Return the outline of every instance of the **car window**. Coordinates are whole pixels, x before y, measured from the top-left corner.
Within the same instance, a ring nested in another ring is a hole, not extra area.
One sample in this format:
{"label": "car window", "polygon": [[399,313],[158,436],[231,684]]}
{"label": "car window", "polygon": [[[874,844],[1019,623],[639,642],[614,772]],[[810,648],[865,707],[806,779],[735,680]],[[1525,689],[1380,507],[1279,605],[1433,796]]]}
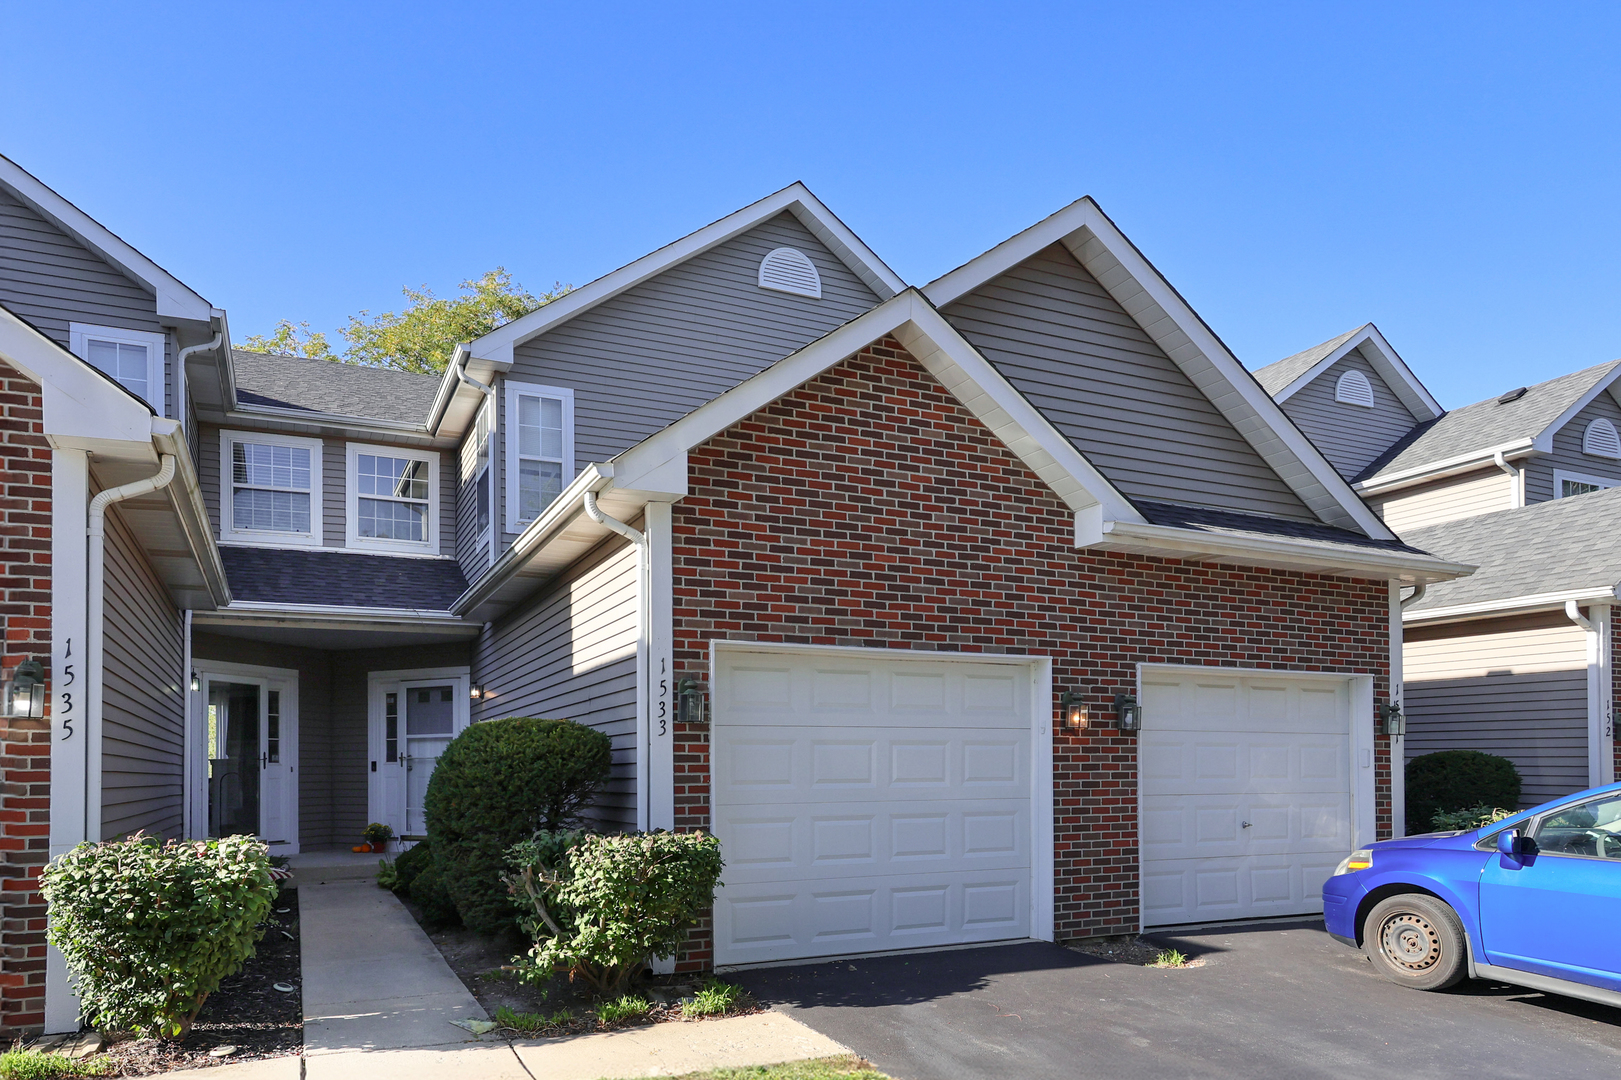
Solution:
{"label": "car window", "polygon": [[1542,818],[1536,826],[1533,838],[1539,853],[1581,856],[1621,860],[1621,793],[1612,793],[1605,796],[1569,806]]}

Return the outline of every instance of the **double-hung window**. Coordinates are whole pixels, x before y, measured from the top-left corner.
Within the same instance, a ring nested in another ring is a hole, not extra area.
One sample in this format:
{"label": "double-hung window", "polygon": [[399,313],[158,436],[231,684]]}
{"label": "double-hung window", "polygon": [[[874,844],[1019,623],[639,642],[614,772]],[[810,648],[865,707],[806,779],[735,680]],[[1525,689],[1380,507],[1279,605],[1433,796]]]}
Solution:
{"label": "double-hung window", "polygon": [[70,323],[70,350],[150,405],[161,416],[164,412],[164,363],[165,341],[163,334],[135,330]]}
{"label": "double-hung window", "polygon": [[221,541],[274,545],[321,546],[321,522],[321,469],[322,447],[320,440],[263,433],[225,430],[221,432]]}
{"label": "double-hung window", "polygon": [[1566,498],[1614,487],[1621,486],[1621,481],[1612,478],[1555,470],[1554,475],[1555,498]]}
{"label": "double-hung window", "polygon": [[506,515],[508,531],[516,532],[538,517],[574,478],[573,445],[573,390],[513,382],[506,382],[506,462]]}
{"label": "double-hung window", "polygon": [[348,544],[353,547],[417,554],[438,554],[438,455],[430,451],[352,443],[348,445]]}

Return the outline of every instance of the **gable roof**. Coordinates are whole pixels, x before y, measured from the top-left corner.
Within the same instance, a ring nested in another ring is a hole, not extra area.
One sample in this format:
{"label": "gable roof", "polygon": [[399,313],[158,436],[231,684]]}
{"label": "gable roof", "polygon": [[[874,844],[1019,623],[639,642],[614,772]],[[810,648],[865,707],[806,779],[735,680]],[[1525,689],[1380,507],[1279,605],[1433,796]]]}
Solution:
{"label": "gable roof", "polygon": [[1571,599],[1614,602],[1621,579],[1621,545],[1615,542],[1621,527],[1621,487],[1465,518],[1408,532],[1407,541],[1449,559],[1477,564],[1479,569],[1469,578],[1433,584],[1405,613],[1408,618],[1437,618],[1452,614],[1536,606],[1556,607]]}
{"label": "gable roof", "polygon": [[1531,386],[1516,400],[1501,403],[1496,396],[1449,412],[1420,427],[1365,469],[1357,485],[1375,488],[1425,475],[1458,462],[1489,459],[1494,450],[1552,452],[1554,433],[1621,377],[1621,363],[1618,359]]}
{"label": "gable roof", "polygon": [[160,320],[185,320],[206,323],[219,314],[209,302],[125,241],[8,158],[0,154],[0,182],[17,197],[154,295]]}
{"label": "gable roof", "polygon": [[924,287],[923,294],[941,308],[980,287],[1054,243],[1062,243],[1158,345],[1319,519],[1332,525],[1360,531],[1373,538],[1394,540],[1394,536],[1363,502],[1182,297],[1090,197],[1084,197]]}
{"label": "gable roof", "polygon": [[1374,324],[1370,322],[1311,348],[1268,365],[1254,372],[1256,380],[1280,404],[1313,381],[1349,353],[1360,348],[1364,356],[1417,421],[1438,419],[1445,411],[1386,340]]}
{"label": "gable roof", "polygon": [[440,376],[418,374],[386,368],[237,349],[231,350],[239,408],[287,410],[381,420],[424,427],[441,385]]}

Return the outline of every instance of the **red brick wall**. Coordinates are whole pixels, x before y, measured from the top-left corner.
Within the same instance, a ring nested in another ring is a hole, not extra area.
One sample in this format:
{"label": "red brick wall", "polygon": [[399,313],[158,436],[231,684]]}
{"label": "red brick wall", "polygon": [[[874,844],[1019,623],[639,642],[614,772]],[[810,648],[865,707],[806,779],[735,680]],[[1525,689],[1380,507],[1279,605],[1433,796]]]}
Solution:
{"label": "red brick wall", "polygon": [[[1055,688],[1095,687],[1099,706],[1136,683],[1135,665],[1141,661],[1354,672],[1376,675],[1376,700],[1388,694],[1388,591],[1385,583],[1079,551],[1073,547],[1073,514],[1019,461],[893,340],[861,352],[690,453],[690,494],[674,510],[674,631],[676,676],[706,677],[710,639],[1051,655]],[[1055,733],[1056,932],[1059,939],[1136,930],[1137,923],[1135,738],[1105,731]],[[677,827],[708,826],[708,731],[677,726]],[[1390,831],[1388,739],[1378,736],[1378,822],[1382,836]],[[701,967],[711,959],[708,926],[695,931],[683,967]]]}
{"label": "red brick wall", "polygon": [[[0,718],[0,863],[0,1038],[8,1042],[17,1034],[37,1030],[44,1024],[45,908],[37,883],[48,856],[50,720]],[[0,361],[0,547],[0,614],[4,615],[5,647],[0,663],[7,675],[24,660],[35,659],[50,665],[50,600],[51,450],[44,436],[40,388]]]}

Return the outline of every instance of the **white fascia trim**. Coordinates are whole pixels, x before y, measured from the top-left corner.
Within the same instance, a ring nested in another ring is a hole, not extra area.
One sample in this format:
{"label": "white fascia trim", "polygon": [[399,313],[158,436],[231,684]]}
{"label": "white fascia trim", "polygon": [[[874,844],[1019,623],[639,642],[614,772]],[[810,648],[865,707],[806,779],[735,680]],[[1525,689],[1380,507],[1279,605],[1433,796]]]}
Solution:
{"label": "white fascia trim", "polygon": [[426,425],[291,408],[239,403],[226,414],[227,419],[238,417],[301,421],[312,426],[334,427],[362,432],[403,433],[429,437]]}
{"label": "white fascia trim", "polygon": [[1151,549],[1169,558],[1195,557],[1200,561],[1216,560],[1278,568],[1305,570],[1337,576],[1357,576],[1378,579],[1398,579],[1408,583],[1443,581],[1468,576],[1477,569],[1473,565],[1446,561],[1429,556],[1398,552],[1353,551],[1339,545],[1321,544],[1306,540],[1236,536],[1167,526],[1106,520],[1103,525],[1103,540],[1095,546],[1109,550],[1113,538],[1129,549]]}
{"label": "white fascia trim", "polygon": [[[896,336],[911,354],[1078,514],[1101,507],[1104,518],[1142,522],[1141,514],[1014,388],[915,290],[907,290],[726,392],[613,459],[615,488],[637,489],[639,479],[657,474],[660,468],[888,334]],[[684,476],[676,495],[685,494]]]}
{"label": "white fascia trim", "polygon": [[[1397,538],[1367,506],[1196,313],[1090,197],[1084,197],[924,287],[923,293],[935,306],[945,306],[1052,244],[1062,242],[1104,286],[1314,513],[1329,524],[1359,530],[1373,539],[1392,540]],[[1115,268],[1099,271],[1085,251],[1092,240],[1115,262]]]}
{"label": "white fascia trim", "polygon": [[1372,346],[1364,351],[1369,361],[1402,403],[1421,422],[1440,417],[1445,411],[1433,397],[1386,340],[1373,323],[1367,323],[1356,331],[1346,342],[1273,396],[1280,404],[1317,378],[1352,351],[1364,346]]}
{"label": "white fascia trim", "polygon": [[1531,438],[1523,438],[1512,442],[1476,450],[1457,456],[1391,473],[1377,475],[1353,485],[1353,491],[1365,496],[1383,493],[1491,466],[1500,452],[1507,461],[1521,459],[1536,453]]}
{"label": "white fascia trim", "polygon": [[1452,620],[1488,614],[1501,614],[1563,608],[1567,602],[1613,604],[1621,600],[1621,584],[1608,588],[1587,588],[1521,596],[1445,607],[1403,611],[1403,622],[1408,625]]}
{"label": "white fascia trim", "polygon": [[1534,449],[1543,453],[1551,453],[1553,449],[1553,439],[1556,434],[1602,393],[1609,389],[1621,379],[1621,361],[1614,361],[1610,372],[1600,377],[1590,389],[1581,396],[1559,416],[1534,437],[1533,444]]}
{"label": "white fascia trim", "polygon": [[208,323],[216,309],[199,295],[97,221],[6,157],[0,155],[0,181],[18,197],[114,265],[132,279],[154,293],[159,317]]}
{"label": "white fascia trim", "polygon": [[472,356],[510,365],[514,347],[678,264],[743,233],[787,210],[803,223],[817,222],[845,251],[834,250],[842,259],[847,251],[856,260],[848,267],[869,283],[883,286],[875,291],[892,296],[906,289],[905,283],[818,201],[802,183],[797,182],[597,279],[475,340],[469,347]]}
{"label": "white fascia trim", "polygon": [[214,617],[241,615],[264,618],[270,616],[298,617],[316,615],[324,617],[350,617],[360,620],[394,619],[427,622],[463,623],[459,616],[443,610],[390,608],[332,605],[297,604],[245,601],[234,601],[213,614]]}

